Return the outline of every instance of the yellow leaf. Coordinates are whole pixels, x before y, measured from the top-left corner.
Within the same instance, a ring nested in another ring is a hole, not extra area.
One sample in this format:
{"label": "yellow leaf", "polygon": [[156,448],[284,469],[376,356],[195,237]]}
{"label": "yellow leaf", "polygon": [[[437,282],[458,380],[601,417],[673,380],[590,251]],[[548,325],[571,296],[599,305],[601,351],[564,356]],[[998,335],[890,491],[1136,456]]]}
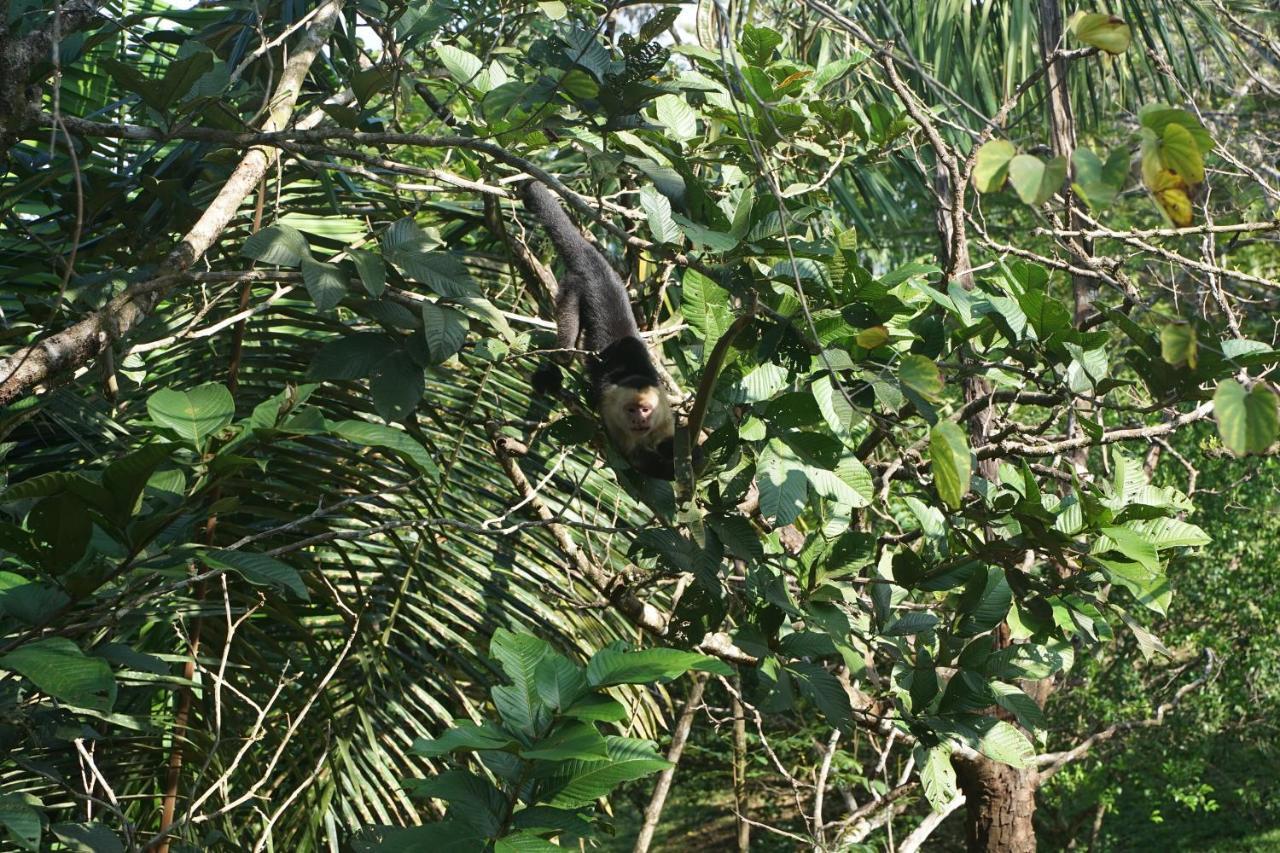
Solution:
{"label": "yellow leaf", "polygon": [[1131,34],[1129,25],[1122,19],[1116,16],[1104,13],[1088,13],[1078,12],[1072,18],[1070,26],[1077,38],[1085,43],[1112,54],[1119,54],[1125,51],[1130,44]]}

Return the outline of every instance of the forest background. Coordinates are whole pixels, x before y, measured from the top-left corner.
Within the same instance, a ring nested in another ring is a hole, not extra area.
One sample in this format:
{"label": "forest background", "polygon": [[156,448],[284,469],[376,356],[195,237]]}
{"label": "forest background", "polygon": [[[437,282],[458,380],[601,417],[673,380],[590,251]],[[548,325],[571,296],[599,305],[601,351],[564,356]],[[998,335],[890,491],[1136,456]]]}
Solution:
{"label": "forest background", "polygon": [[[1268,2],[1127,0],[1110,9],[1052,1],[675,4],[341,0],[154,2],[0,0],[0,730],[0,828],[6,844],[28,850],[553,850],[594,844],[610,850],[1279,849],[1280,479],[1275,372],[1280,294],[1280,16]],[[532,397],[528,376],[552,346],[556,260],[511,190],[529,177],[550,187],[620,270],[684,418],[674,484],[628,472],[574,389],[560,401]]]}

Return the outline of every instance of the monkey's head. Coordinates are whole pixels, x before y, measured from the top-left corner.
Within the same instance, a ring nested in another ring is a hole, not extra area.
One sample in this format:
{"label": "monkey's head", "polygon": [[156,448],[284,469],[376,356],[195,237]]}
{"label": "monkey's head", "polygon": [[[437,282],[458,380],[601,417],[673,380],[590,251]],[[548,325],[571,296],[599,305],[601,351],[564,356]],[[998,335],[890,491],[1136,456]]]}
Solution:
{"label": "monkey's head", "polygon": [[613,440],[625,454],[639,446],[652,448],[665,439],[669,439],[674,430],[674,421],[669,403],[665,393],[659,386],[647,385],[636,387],[620,384],[604,387],[601,402],[601,409],[606,428]]}

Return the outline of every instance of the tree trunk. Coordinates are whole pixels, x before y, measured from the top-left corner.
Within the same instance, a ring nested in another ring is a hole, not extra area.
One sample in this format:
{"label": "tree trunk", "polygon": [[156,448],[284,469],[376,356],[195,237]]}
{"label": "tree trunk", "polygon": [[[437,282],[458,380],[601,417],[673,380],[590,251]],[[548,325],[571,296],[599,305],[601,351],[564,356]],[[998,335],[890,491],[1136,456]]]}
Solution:
{"label": "tree trunk", "polygon": [[966,798],[966,840],[969,851],[988,851],[992,853],[1020,853],[1036,850],[1036,839],[1032,820],[1035,808],[1035,796],[1038,785],[1038,771],[1034,768],[1020,770],[979,756],[973,759],[954,760],[959,785]]}

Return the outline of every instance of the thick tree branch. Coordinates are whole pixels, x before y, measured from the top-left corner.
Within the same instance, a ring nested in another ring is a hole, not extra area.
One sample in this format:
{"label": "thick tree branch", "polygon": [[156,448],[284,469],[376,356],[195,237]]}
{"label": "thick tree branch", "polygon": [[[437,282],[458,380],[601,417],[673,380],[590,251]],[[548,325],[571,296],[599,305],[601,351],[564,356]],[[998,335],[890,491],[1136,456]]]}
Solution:
{"label": "thick tree branch", "polygon": [[[255,147],[248,151],[199,220],[167,256],[153,280],[112,299],[104,308],[72,326],[14,354],[0,363],[0,406],[8,404],[59,373],[86,363],[105,347],[122,338],[147,318],[175,281],[210,249],[232,220],[245,197],[256,188],[269,166],[277,160],[280,152],[270,147]],[[328,39],[342,5],[341,0],[327,0],[292,51],[271,99],[272,108],[263,125],[270,132],[288,126],[299,94],[314,59]],[[299,124],[304,127],[315,126],[326,116],[317,108]]]}

